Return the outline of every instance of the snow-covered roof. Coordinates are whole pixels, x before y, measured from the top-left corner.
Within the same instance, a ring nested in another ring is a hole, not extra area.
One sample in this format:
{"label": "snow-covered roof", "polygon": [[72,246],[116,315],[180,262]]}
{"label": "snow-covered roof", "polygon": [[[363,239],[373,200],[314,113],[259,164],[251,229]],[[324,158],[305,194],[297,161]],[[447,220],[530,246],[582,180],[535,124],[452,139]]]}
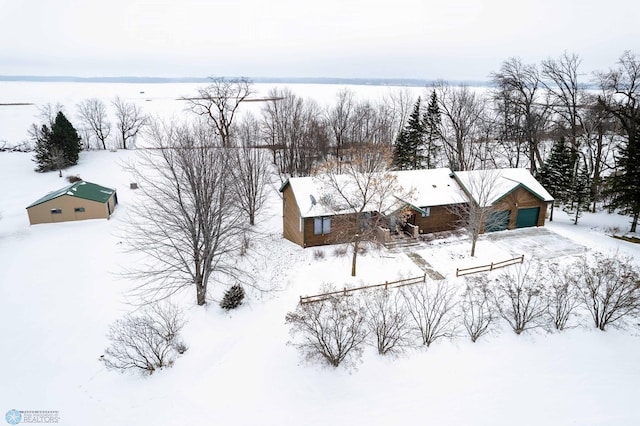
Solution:
{"label": "snow-covered roof", "polygon": [[[394,199],[377,205],[384,204],[387,209],[386,213],[407,203],[419,208],[460,203],[468,201],[465,194],[451,176],[451,170],[447,168],[435,169],[390,172],[396,177],[398,186],[402,188],[402,193],[393,194]],[[327,191],[323,189],[323,181],[316,177],[296,177],[289,179],[281,188],[282,192],[287,185],[290,185],[297,202],[302,217],[328,216],[337,214],[336,210],[322,202]],[[347,181],[346,176],[339,176],[338,179],[345,179],[345,185]],[[376,207],[369,210],[377,210]]]}
{"label": "snow-covered roof", "polygon": [[519,187],[523,187],[543,201],[548,202],[553,201],[553,197],[546,190],[530,173],[527,169],[521,168],[507,168],[505,169],[492,169],[455,172],[455,176],[477,203],[484,207],[492,205]]}
{"label": "snow-covered roof", "polygon": [[436,169],[429,169],[400,171],[392,172],[396,177],[400,186],[406,191],[410,191],[411,199],[404,200],[417,207],[425,207],[447,205],[462,203],[468,201],[466,196],[452,176],[452,171],[448,168],[440,168]]}

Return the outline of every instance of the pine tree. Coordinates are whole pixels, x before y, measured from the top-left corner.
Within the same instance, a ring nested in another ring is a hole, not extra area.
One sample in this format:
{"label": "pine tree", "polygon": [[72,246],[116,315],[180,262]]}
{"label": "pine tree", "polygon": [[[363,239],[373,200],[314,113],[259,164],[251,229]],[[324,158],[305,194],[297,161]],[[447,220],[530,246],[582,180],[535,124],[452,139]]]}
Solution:
{"label": "pine tree", "polygon": [[567,146],[564,138],[560,138],[558,141],[554,142],[551,153],[538,172],[537,177],[540,182],[550,193],[554,198],[551,208],[550,216],[550,220],[553,221],[553,208],[556,203],[563,203],[568,201],[568,192],[572,185],[575,160],[575,155]]}
{"label": "pine tree", "polygon": [[80,150],[82,149],[81,140],[72,124],[68,121],[62,112],[58,112],[55,119],[50,129],[46,124],[39,128],[35,126],[31,132],[32,137],[35,143],[35,156],[34,160],[37,164],[36,171],[41,172],[53,170],[59,170],[62,177],[62,168],[77,164]]}
{"label": "pine tree", "polygon": [[607,192],[610,197],[609,207],[619,208],[622,214],[630,214],[632,217],[631,227],[630,232],[636,232],[638,220],[640,216],[640,108],[638,108],[636,121],[635,125],[637,128],[634,133],[628,131],[629,139],[620,145],[616,158],[616,166],[617,172],[612,175],[610,179],[610,187]]}
{"label": "pine tree", "polygon": [[432,168],[436,167],[437,161],[437,156],[440,149],[440,144],[438,143],[441,139],[441,116],[436,93],[433,89],[431,96],[426,112],[423,119],[425,139],[424,158],[426,168]]}
{"label": "pine tree", "polygon": [[574,219],[574,224],[577,224],[582,212],[589,209],[590,201],[589,197],[590,193],[591,179],[589,171],[586,162],[583,161],[581,166],[572,184],[567,192],[568,198],[571,202],[571,206],[575,208],[575,212],[568,210],[575,214]]}
{"label": "pine tree", "polygon": [[423,162],[423,155],[422,151],[424,143],[425,130],[421,115],[421,100],[419,97],[414,106],[414,108],[404,128],[399,134],[394,147],[393,156],[393,163],[396,169],[403,170],[413,170],[422,168]]}

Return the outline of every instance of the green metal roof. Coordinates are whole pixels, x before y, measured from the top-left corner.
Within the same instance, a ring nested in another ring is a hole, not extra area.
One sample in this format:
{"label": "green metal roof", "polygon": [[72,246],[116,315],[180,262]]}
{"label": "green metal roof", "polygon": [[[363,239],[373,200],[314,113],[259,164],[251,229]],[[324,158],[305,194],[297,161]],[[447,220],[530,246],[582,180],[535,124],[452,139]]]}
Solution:
{"label": "green metal roof", "polygon": [[27,209],[62,196],[66,195],[98,202],[102,203],[106,203],[111,196],[116,190],[108,188],[92,183],[83,181],[79,181],[58,190],[52,192],[39,199],[30,205],[26,207]]}

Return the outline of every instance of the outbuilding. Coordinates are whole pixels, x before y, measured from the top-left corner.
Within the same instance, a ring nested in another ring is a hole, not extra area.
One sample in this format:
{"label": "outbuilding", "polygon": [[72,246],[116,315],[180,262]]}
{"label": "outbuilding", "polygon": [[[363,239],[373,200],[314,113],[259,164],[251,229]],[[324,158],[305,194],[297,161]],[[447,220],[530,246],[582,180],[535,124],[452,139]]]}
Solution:
{"label": "outbuilding", "polygon": [[98,185],[90,182],[79,181],[44,196],[27,207],[30,224],[50,223],[101,218],[109,219],[118,203],[116,190]]}

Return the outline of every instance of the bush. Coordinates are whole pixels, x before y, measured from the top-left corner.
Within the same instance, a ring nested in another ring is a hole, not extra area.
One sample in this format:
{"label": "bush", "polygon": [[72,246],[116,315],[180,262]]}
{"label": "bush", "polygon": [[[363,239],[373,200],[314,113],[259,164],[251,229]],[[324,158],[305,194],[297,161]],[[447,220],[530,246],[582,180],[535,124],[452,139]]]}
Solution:
{"label": "bush", "polygon": [[472,342],[476,342],[479,337],[488,333],[490,328],[497,318],[494,305],[491,303],[487,275],[466,278],[466,287],[462,296],[462,300],[461,304],[463,324]]}
{"label": "bush", "polygon": [[69,183],[72,183],[79,182],[83,180],[79,175],[70,175],[66,177]]}
{"label": "bush", "polygon": [[322,250],[318,249],[320,250],[315,250],[313,253],[313,258],[316,260],[321,260],[325,258],[325,255],[324,250]]}
{"label": "bush", "polygon": [[243,288],[240,284],[235,284],[226,291],[220,304],[221,308],[228,310],[234,309],[241,305],[243,301],[245,296],[245,292]]}
{"label": "bush", "polygon": [[576,283],[579,300],[592,317],[595,327],[604,331],[608,325],[616,325],[622,323],[627,319],[636,318],[640,313],[640,270],[634,266],[634,259],[617,255],[607,256],[596,253],[592,262],[584,255],[575,265],[580,274]]}
{"label": "bush", "polygon": [[347,252],[347,250],[346,246],[339,246],[334,249],[333,253],[335,257],[342,257],[346,256]]}
{"label": "bush", "polygon": [[369,333],[375,337],[375,344],[380,355],[393,354],[402,352],[406,347],[410,346],[410,339],[412,330],[407,309],[399,292],[393,292],[387,289],[381,290],[375,290],[369,291],[362,296],[362,303],[366,312],[366,323]]}
{"label": "bush", "polygon": [[456,303],[454,289],[447,281],[439,280],[434,282],[404,287],[400,290],[410,316],[414,321],[413,329],[419,336],[423,345],[429,346],[438,339],[454,337],[455,333],[457,316],[455,310]]}
{"label": "bush", "polygon": [[292,343],[308,361],[317,360],[323,361],[334,367],[344,364],[350,366],[360,359],[367,336],[364,311],[351,297],[339,296],[331,296],[326,300],[298,305],[294,312],[289,312],[286,316],[286,323],[292,326],[290,333],[295,337],[300,336],[299,340]]}
{"label": "bush", "polygon": [[124,318],[117,320],[111,325],[107,336],[111,343],[102,358],[107,368],[120,370],[137,369],[146,374],[152,374],[155,370],[172,365],[177,355],[184,353],[188,347],[177,337],[184,324],[181,310],[170,304],[148,305],[139,312],[127,314]]}

